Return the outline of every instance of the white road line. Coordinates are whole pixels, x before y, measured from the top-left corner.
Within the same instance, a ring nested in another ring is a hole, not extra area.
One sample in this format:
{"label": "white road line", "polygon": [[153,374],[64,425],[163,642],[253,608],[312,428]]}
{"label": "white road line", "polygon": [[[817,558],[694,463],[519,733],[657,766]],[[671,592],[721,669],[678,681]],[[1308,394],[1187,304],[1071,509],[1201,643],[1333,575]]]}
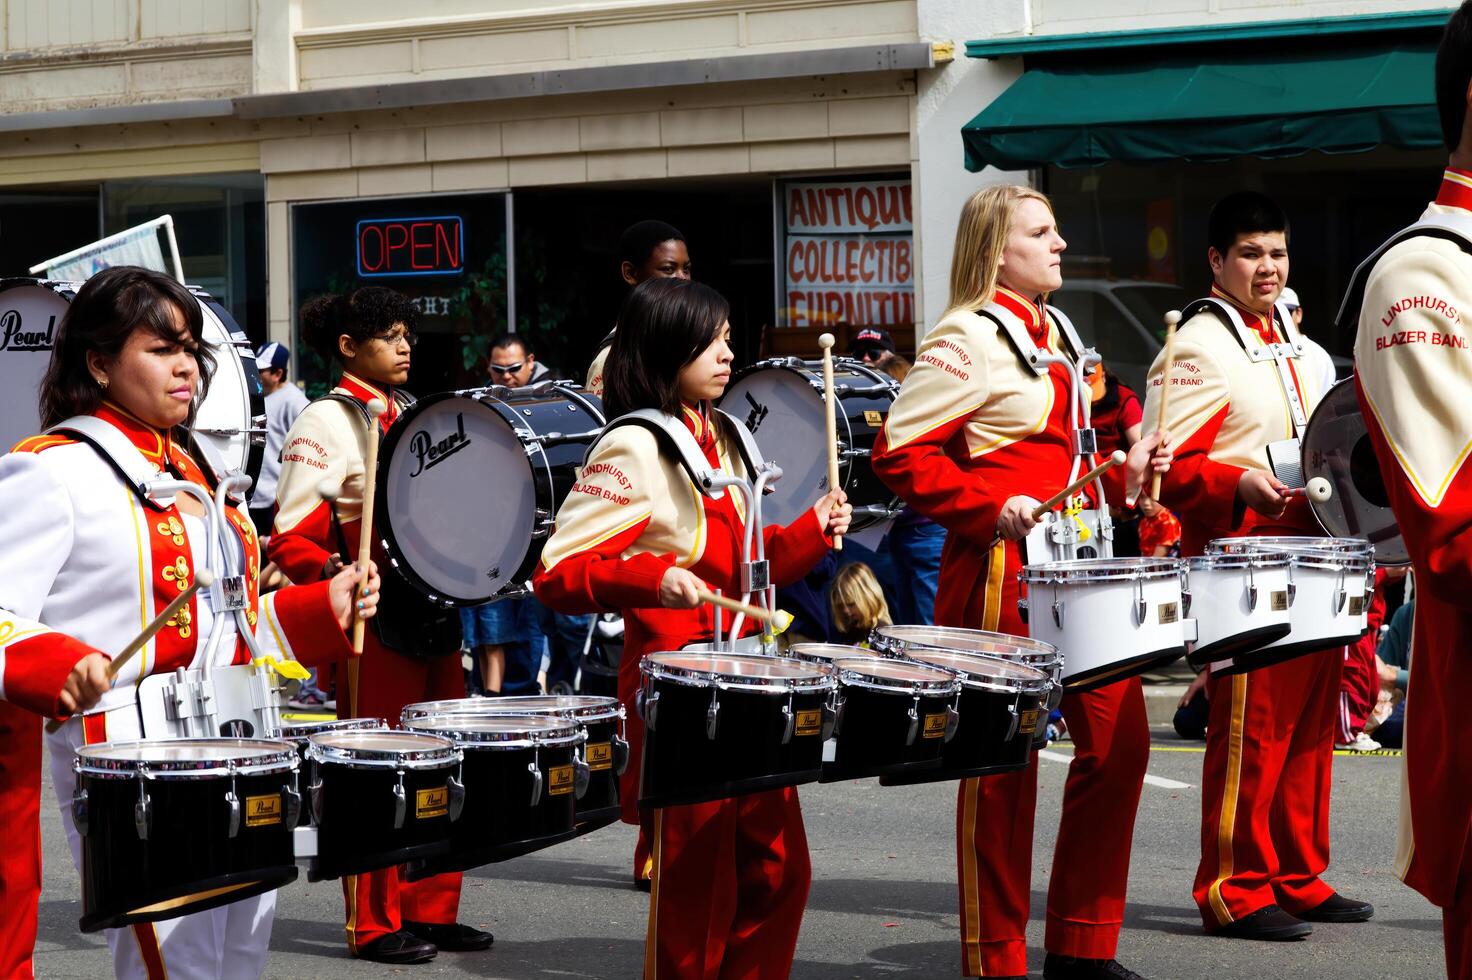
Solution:
{"label": "white road line", "polygon": [[[1143,780],[1147,784],[1167,789],[1186,789],[1193,788],[1193,784],[1186,783],[1146,773]],[[1070,763],[1074,760],[1072,756],[1042,749],[1039,753],[1040,758],[1055,762]]]}

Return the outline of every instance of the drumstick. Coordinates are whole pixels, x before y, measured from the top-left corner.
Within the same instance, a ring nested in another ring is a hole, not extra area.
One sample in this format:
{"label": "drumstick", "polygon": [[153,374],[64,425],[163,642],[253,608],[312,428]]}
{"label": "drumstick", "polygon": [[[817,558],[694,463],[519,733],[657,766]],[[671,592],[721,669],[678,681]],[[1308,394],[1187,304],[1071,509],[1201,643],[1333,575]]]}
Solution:
{"label": "drumstick", "polygon": [[[177,596],[158,614],[143,629],[108,665],[107,674],[110,681],[115,680],[121,670],[132,658],[155,635],[184,607],[200,588],[208,588],[213,584],[214,576],[208,569],[198,569],[193,580],[187,588]],[[46,724],[46,731],[53,732],[58,731],[65,721],[53,719]]]}
{"label": "drumstick", "polygon": [[[1125,464],[1126,454],[1120,450],[1115,450],[1109,458],[1033,509],[1032,516],[1035,521],[1039,520],[1053,508],[1113,468]],[[988,550],[995,547],[1002,539],[1000,532],[994,538]]]}
{"label": "drumstick", "polygon": [[[824,332],[817,340],[822,350],[825,418],[828,454],[828,480],[830,492],[839,488],[839,476],[837,446],[836,415],[832,354],[835,338],[833,334]],[[833,550],[842,551],[842,536],[836,533],[833,537]]]}
{"label": "drumstick", "polygon": [[[358,555],[359,583],[358,594],[363,596],[369,577],[369,564],[371,557],[372,526],[376,485],[376,475],[379,445],[379,429],[378,420],[386,410],[384,402],[376,398],[369,401],[366,406],[369,417],[369,429],[364,468],[364,490],[360,522]],[[366,620],[357,615],[357,606],[354,602],[354,617],[352,643],[354,654],[363,653]]]}
{"label": "drumstick", "polygon": [[1332,498],[1332,486],[1324,477],[1316,477],[1309,480],[1305,487],[1297,488],[1287,488],[1279,493],[1283,497],[1306,496],[1313,501],[1323,503]]}
{"label": "drumstick", "polygon": [[[1164,431],[1173,365],[1173,349],[1177,325],[1182,317],[1179,310],[1171,310],[1164,314],[1164,322],[1166,326],[1162,388],[1157,425],[1157,429]],[[1151,497],[1158,501],[1161,491],[1162,474],[1158,471],[1152,476]]]}
{"label": "drumstick", "polygon": [[786,630],[795,619],[792,615],[783,610],[769,611],[761,607],[722,596],[701,588],[696,588],[697,596],[700,601],[712,604],[731,611],[740,613],[757,620],[771,623],[776,634]]}

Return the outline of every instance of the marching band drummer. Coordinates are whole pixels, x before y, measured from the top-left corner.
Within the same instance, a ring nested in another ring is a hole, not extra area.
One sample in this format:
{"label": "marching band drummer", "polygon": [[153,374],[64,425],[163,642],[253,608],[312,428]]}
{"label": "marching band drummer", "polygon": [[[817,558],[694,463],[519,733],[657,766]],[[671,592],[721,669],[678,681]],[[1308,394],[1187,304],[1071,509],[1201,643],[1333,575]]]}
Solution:
{"label": "marching band drummer", "polygon": [[[662,221],[649,219],[637,222],[625,229],[619,240],[620,276],[630,289],[652,278],[677,278],[687,280],[691,279],[691,262],[684,236],[679,230]],[[605,366],[615,334],[611,332],[600,341],[599,350],[588,370],[585,387],[593,394],[601,396],[603,392]]]}
{"label": "marching band drummer", "polygon": [[[199,302],[172,278],[141,268],[117,267],[96,274],[78,292],[61,323],[41,393],[41,420],[48,428],[82,415],[104,435],[87,436],[112,445],[108,453],[66,430],[27,438],[1,459],[0,463],[0,634],[0,692],[10,704],[43,715],[73,717],[49,738],[53,781],[64,813],[76,782],[70,763],[82,744],[142,738],[136,692],[144,676],[200,666],[198,658],[214,627],[224,629],[221,665],[249,662],[232,615],[213,608],[203,589],[110,681],[107,674],[110,658],[189,585],[205,557],[208,533],[202,504],[182,493],[169,502],[146,501],[120,474],[126,466],[208,486],[204,474],[177,440],[205,387],[212,356],[202,345],[202,317]],[[117,976],[129,978],[260,976],[265,966],[276,896],[271,892],[208,911],[106,932]],[[257,595],[259,555],[254,529],[246,514],[232,506],[225,515],[228,537],[246,570],[247,617],[265,654],[312,664],[351,655],[346,636],[358,577],[351,568],[313,585]],[[14,846],[38,838],[34,815],[17,814],[8,795],[4,804]],[[365,618],[376,611],[378,581],[373,574],[357,604]],[[82,844],[72,820],[62,820],[79,869]]]}
{"label": "marching band drummer", "polygon": [[[378,425],[386,432],[406,398],[394,389],[408,379],[417,312],[407,298],[388,288],[366,287],[347,295],[326,295],[306,304],[301,313],[302,336],[329,363],[337,362],[343,373],[331,396],[314,401],[301,414],[286,437],[278,485],[274,531],[267,544],[268,555],[292,582],[308,583],[332,574],[342,563],[341,551],[357,547],[363,502],[369,418],[365,405],[376,399],[386,407]],[[403,881],[397,867],[342,878],[346,908],[346,936],[350,950],[360,958],[394,965],[430,961],[440,951],[479,951],[492,946],[492,934],[456,922],[462,881],[459,872],[432,876],[416,882]],[[414,651],[391,648],[373,628],[365,632],[363,657],[339,669],[338,715],[342,718],[382,718],[395,725],[408,703],[464,697],[464,685],[457,640],[435,649]],[[341,488],[335,503],[321,497],[323,482]],[[384,613],[393,615],[395,601],[385,601]],[[419,632],[429,637],[433,631],[424,623]]]}
{"label": "marching band drummer", "polygon": [[[538,599],[567,613],[622,610],[627,638],[619,679],[620,697],[629,711],[629,739],[636,748],[643,739],[634,703],[643,655],[713,639],[712,608],[700,604],[696,591],[704,583],[740,595],[738,572],[746,506],[732,489],[714,500],[699,492],[678,462],[662,452],[654,434],[638,426],[615,427],[594,446],[577,485],[561,507],[534,581]],[[789,976],[811,875],[797,790],[787,787],[715,802],[654,810],[654,863],[644,977],[775,980]],[[607,366],[604,402],[610,419],[640,408],[658,409],[683,421],[711,466],[729,473],[743,473],[729,419],[709,407],[726,386],[732,371],[727,302],[711,288],[683,279],[653,279],[638,286],[625,301]],[[791,525],[762,528],[774,585],[795,581],[825,555],[832,535],[846,532],[853,511],[841,490],[827,494]],[[639,787],[638,748],[620,784],[625,820],[634,823]]]}
{"label": "marching band drummer", "polygon": [[[1288,221],[1280,206],[1259,192],[1236,192],[1217,202],[1208,219],[1208,257],[1214,280],[1210,298],[1220,304],[1189,307],[1176,335],[1166,419],[1160,419],[1164,353],[1157,357],[1149,376],[1144,422],[1170,429],[1178,444],[1175,465],[1162,483],[1161,502],[1177,513],[1182,525],[1182,554],[1200,555],[1210,539],[1254,535],[1322,535],[1304,496],[1284,497],[1285,485],[1273,474],[1274,457],[1299,462],[1296,434],[1320,400],[1316,369],[1306,373],[1297,354],[1273,355],[1272,343],[1291,345],[1296,333],[1277,301],[1289,274]],[[1360,922],[1374,914],[1371,904],[1341,896],[1319,877],[1328,865],[1330,774],[1342,655],[1338,647],[1241,674],[1212,677],[1203,782],[1202,855],[1192,890],[1207,933],[1258,940],[1295,940],[1313,931],[1309,922]]]}
{"label": "marching band drummer", "polygon": [[[1069,368],[1054,363],[1043,376],[1033,372],[997,316],[1019,319],[1033,347],[1057,354],[1067,349],[1042,297],[1061,286],[1062,241],[1047,197],[1023,186],[995,186],[971,195],[960,214],[952,267],[949,310],[926,336],[873,451],[874,472],[911,507],[947,528],[934,613],[937,624],[1027,635],[1017,607],[1021,540],[1034,525],[1031,508],[1067,485],[1072,461]],[[1061,706],[1077,749],[1067,781],[1048,897],[1045,978],[1128,980],[1139,976],[1113,961],[1124,909],[1133,826],[1148,755],[1149,734],[1140,679],[1133,678],[1085,693],[1065,695]],[[963,973],[968,976],[1021,977],[1027,973],[1026,941],[1037,772],[1036,756],[1025,771],[962,780],[958,791],[957,844],[961,899]],[[1159,435],[1138,441],[1129,456],[1136,485],[1154,454],[1160,469],[1170,464]]]}

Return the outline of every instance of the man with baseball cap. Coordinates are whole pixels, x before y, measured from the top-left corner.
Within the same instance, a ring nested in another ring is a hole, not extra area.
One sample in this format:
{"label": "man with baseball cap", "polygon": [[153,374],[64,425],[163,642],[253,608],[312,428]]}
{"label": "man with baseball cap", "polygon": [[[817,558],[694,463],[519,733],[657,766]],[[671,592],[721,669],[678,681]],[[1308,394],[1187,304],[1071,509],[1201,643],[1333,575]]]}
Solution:
{"label": "man with baseball cap", "polygon": [[261,346],[257,352],[256,363],[265,396],[265,410],[267,418],[267,433],[262,466],[249,500],[249,509],[257,531],[263,538],[271,533],[277,481],[280,471],[280,456],[287,434],[297,417],[308,404],[308,399],[296,385],[286,383],[290,354],[288,347],[272,340]]}
{"label": "man with baseball cap", "polygon": [[878,327],[867,327],[856,333],[850,342],[848,350],[850,356],[867,362],[877,361],[885,352],[894,353],[897,349],[889,331]]}
{"label": "man with baseball cap", "polygon": [[[1336,368],[1328,351],[1320,344],[1305,334],[1301,336],[1304,349],[1302,357],[1316,379],[1322,394],[1326,394],[1336,381]],[[1295,324],[1302,331],[1304,312],[1297,293],[1290,287],[1284,287],[1280,296],[1280,301],[1288,310]]]}

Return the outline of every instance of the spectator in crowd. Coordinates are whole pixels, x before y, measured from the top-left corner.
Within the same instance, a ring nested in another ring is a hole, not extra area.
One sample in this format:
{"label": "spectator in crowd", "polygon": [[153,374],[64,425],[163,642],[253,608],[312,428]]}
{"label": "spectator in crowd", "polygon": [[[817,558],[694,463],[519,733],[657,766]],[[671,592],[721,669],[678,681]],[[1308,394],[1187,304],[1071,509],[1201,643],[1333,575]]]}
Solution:
{"label": "spectator in crowd", "polygon": [[552,379],[552,373],[547,366],[537,361],[531,342],[523,336],[512,332],[500,334],[492,343],[489,356],[488,371],[490,384],[513,388],[518,388],[540,381]]}
{"label": "spectator in crowd", "polygon": [[1376,664],[1380,685],[1381,708],[1376,711],[1377,716],[1383,712],[1386,716],[1374,730],[1374,737],[1383,747],[1399,749],[1403,747],[1405,703],[1409,681],[1410,657],[1410,641],[1414,615],[1414,600],[1409,598],[1395,612],[1376,650]]}
{"label": "spectator in crowd", "polygon": [[[855,334],[849,344],[848,353],[850,357],[878,366],[878,362],[885,354],[894,355],[897,349],[890,332],[880,327],[866,327]],[[840,323],[840,328],[847,325]]]}
{"label": "spectator in crowd", "polygon": [[289,351],[283,344],[273,341],[262,345],[257,352],[256,363],[263,391],[267,428],[263,459],[259,475],[251,491],[249,506],[251,517],[263,544],[273,528],[276,489],[281,465],[280,457],[287,433],[308,403],[306,396],[296,385],[288,383]]}
{"label": "spectator in crowd", "polygon": [[795,643],[833,643],[833,616],[826,597],[826,592],[838,569],[837,555],[831,550],[804,578],[788,586],[778,588],[778,606],[793,616],[793,622],[778,636],[783,649]]}
{"label": "spectator in crowd", "polygon": [[1399,601],[1399,590],[1407,572],[1406,568],[1378,567],[1375,573],[1375,585],[1367,615],[1369,629],[1358,641],[1345,647],[1340,686],[1339,708],[1336,724],[1335,749],[1363,752],[1380,750],[1381,744],[1365,730],[1379,701],[1381,682],[1376,660],[1376,653],[1383,626]]}
{"label": "spectator in crowd", "polygon": [[1290,287],[1285,287],[1280,296],[1280,302],[1286,306],[1295,324],[1300,330],[1305,350],[1302,356],[1309,366],[1310,377],[1316,378],[1320,389],[1320,394],[1326,393],[1336,382],[1336,369],[1331,356],[1323,346],[1302,332],[1304,313],[1296,291]]}
{"label": "spectator in crowd", "polygon": [[893,624],[880,582],[868,566],[860,562],[853,562],[842,566],[834,577],[830,592],[830,600],[834,621],[835,641],[843,644],[866,645],[870,633],[876,626]]}

